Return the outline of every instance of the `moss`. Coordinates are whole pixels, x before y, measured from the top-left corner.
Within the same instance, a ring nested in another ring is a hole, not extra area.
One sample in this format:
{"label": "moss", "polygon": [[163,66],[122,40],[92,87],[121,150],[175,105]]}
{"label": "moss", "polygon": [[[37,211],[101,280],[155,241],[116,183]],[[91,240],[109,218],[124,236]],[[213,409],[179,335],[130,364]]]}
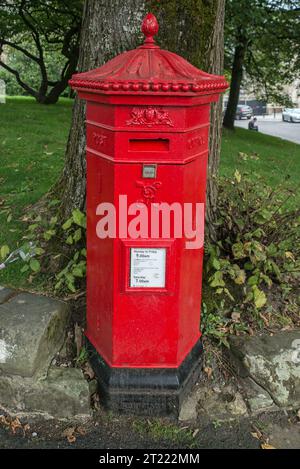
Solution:
{"label": "moss", "polygon": [[199,68],[206,68],[208,51],[211,37],[211,33],[215,22],[217,7],[217,0],[167,0],[163,2],[156,0],[150,0],[151,11],[158,16],[160,26],[160,30],[158,34],[158,41],[162,48],[166,48],[182,56]]}

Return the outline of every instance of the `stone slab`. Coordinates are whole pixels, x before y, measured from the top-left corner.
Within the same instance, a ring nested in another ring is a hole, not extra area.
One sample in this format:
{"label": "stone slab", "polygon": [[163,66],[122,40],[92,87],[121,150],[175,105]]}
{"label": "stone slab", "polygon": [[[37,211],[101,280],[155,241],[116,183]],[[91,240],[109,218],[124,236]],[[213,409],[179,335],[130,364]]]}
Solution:
{"label": "stone slab", "polygon": [[267,335],[251,337],[232,337],[229,339],[231,351],[234,361],[239,363],[239,371],[242,376],[249,376],[270,395],[272,399],[279,407],[294,408],[300,407],[300,330],[286,331],[277,333],[271,336]]}
{"label": "stone slab", "polygon": [[16,375],[12,376],[0,375],[0,402],[1,406],[13,414],[44,414],[48,417],[53,417],[61,419],[77,417],[85,418],[90,416],[90,396],[88,383],[84,378],[81,370],[73,368],[60,368],[50,367],[47,379],[38,381],[32,378],[26,378]]}
{"label": "stone slab", "polygon": [[24,377],[31,377],[35,374],[45,374],[47,371],[53,357],[59,350],[62,347],[65,335],[66,326],[69,316],[69,308],[64,302],[44,296],[27,293],[20,293],[4,304],[0,305],[0,372],[9,375],[18,375]]}
{"label": "stone slab", "polygon": [[253,379],[249,377],[240,379],[240,384],[242,385],[246,401],[249,407],[250,412],[253,414],[259,414],[257,413],[273,410],[278,410],[278,407],[275,405],[273,400],[266,390],[253,381]]}
{"label": "stone slab", "polygon": [[12,295],[14,295],[15,291],[12,289],[1,286],[0,287],[0,304],[2,304],[4,303],[11,298]]}

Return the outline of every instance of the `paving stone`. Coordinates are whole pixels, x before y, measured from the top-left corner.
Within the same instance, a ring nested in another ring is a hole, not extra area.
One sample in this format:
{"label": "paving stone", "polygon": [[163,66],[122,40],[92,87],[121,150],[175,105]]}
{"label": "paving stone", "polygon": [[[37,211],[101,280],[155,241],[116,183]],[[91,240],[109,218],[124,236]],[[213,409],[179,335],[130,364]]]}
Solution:
{"label": "paving stone", "polygon": [[17,293],[12,289],[1,286],[0,287],[0,304],[2,304],[6,302],[14,293]]}
{"label": "paving stone", "polygon": [[265,389],[275,403],[280,407],[300,407],[300,330],[295,331],[286,331],[277,333],[272,336],[267,335],[251,337],[233,337],[229,338],[231,350],[235,361],[239,362],[240,371],[242,376],[249,376],[261,387]]}
{"label": "paving stone", "polygon": [[220,391],[216,392],[211,386],[199,383],[193,390],[182,406],[179,418],[180,421],[192,421],[198,418],[207,420],[214,420],[227,421],[248,415],[246,404],[241,394],[238,392],[230,385],[222,387]]}
{"label": "paving stone", "polygon": [[48,417],[55,417],[61,419],[77,417],[80,418],[86,418],[90,416],[90,398],[88,382],[84,378],[81,370],[73,368],[60,368],[50,367],[46,380],[36,380],[33,378],[26,378],[15,375],[0,375],[0,402],[2,407],[14,414],[22,413],[23,414],[43,414]]}
{"label": "paving stone", "polygon": [[55,353],[62,347],[65,335],[66,326],[69,316],[69,308],[64,302],[44,296],[27,293],[20,293],[4,304],[0,305],[0,372],[9,375],[19,375],[25,377],[31,377],[35,374],[45,374]]}
{"label": "paving stone", "polygon": [[240,382],[243,388],[247,403],[252,414],[256,414],[262,412],[272,410],[278,410],[278,407],[275,405],[273,400],[269,394],[260,386],[254,382],[252,378],[248,377],[249,378],[243,378]]}

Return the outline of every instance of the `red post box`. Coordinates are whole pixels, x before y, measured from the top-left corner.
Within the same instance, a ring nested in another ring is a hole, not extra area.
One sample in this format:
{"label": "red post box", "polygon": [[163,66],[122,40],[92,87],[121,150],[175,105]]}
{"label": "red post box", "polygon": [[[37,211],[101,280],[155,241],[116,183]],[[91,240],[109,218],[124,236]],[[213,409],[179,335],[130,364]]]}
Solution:
{"label": "red post box", "polygon": [[152,14],[148,14],[141,25],[146,38],[143,45],[116,57],[98,69],[74,75],[69,83],[87,103],[87,303],[87,324],[86,331],[92,362],[97,373],[103,403],[113,410],[154,415],[178,414],[182,400],[199,375],[201,360],[200,317],[206,175],[208,153],[210,105],[228,87],[224,77],[211,75],[199,70],[178,55],[159,48],[152,37],[158,32],[158,22]]}

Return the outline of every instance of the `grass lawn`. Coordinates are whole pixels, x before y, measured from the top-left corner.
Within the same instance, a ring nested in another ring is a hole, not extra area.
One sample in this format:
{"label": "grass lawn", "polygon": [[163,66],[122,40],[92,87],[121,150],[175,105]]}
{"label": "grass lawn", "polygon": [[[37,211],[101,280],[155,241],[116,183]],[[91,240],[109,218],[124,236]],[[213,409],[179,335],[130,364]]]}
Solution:
{"label": "grass lawn", "polygon": [[[6,243],[12,251],[21,243],[22,231],[24,226],[20,219],[26,207],[35,202],[48,190],[58,177],[63,166],[64,152],[70,124],[72,101],[67,99],[62,99],[56,105],[48,106],[39,105],[32,98],[19,97],[7,99],[6,104],[0,104],[0,247]],[[0,270],[0,284],[22,285],[22,281],[27,277],[20,273],[20,263],[17,261],[4,270]]]}
{"label": "grass lawn", "polygon": [[[0,104],[0,228],[0,247],[7,243],[12,251],[21,243],[23,225],[20,219],[26,207],[35,202],[48,190],[57,178],[63,166],[64,151],[68,135],[71,117],[72,101],[62,98],[58,104],[49,106],[38,105],[32,98],[15,97],[7,98],[7,104]],[[286,184],[296,189],[300,176],[300,146],[274,137],[237,128],[234,132],[225,131],[223,137],[220,172],[224,175],[232,175],[236,167],[241,172],[246,170],[252,173],[254,178],[256,174],[263,176],[268,184],[277,187],[286,177],[290,177]],[[21,286],[27,276],[20,273],[20,263],[16,262],[0,272],[0,285],[8,285]],[[240,151],[249,155],[257,154],[259,159],[252,159],[246,156],[246,161],[239,156]],[[299,205],[300,197],[299,191],[293,202]]]}
{"label": "grass lawn", "polygon": [[[241,172],[246,171],[252,174],[254,179],[256,175],[262,176],[265,180],[267,184],[275,188],[282,184],[286,187],[291,188],[295,193],[295,198],[290,201],[289,205],[294,207],[299,206],[300,200],[299,181],[300,183],[300,145],[275,137],[257,132],[252,132],[245,129],[238,128],[233,131],[223,130],[222,146],[221,151],[220,175],[231,176],[236,168]],[[240,157],[240,152],[247,155]],[[254,159],[250,157],[254,155]]]}

